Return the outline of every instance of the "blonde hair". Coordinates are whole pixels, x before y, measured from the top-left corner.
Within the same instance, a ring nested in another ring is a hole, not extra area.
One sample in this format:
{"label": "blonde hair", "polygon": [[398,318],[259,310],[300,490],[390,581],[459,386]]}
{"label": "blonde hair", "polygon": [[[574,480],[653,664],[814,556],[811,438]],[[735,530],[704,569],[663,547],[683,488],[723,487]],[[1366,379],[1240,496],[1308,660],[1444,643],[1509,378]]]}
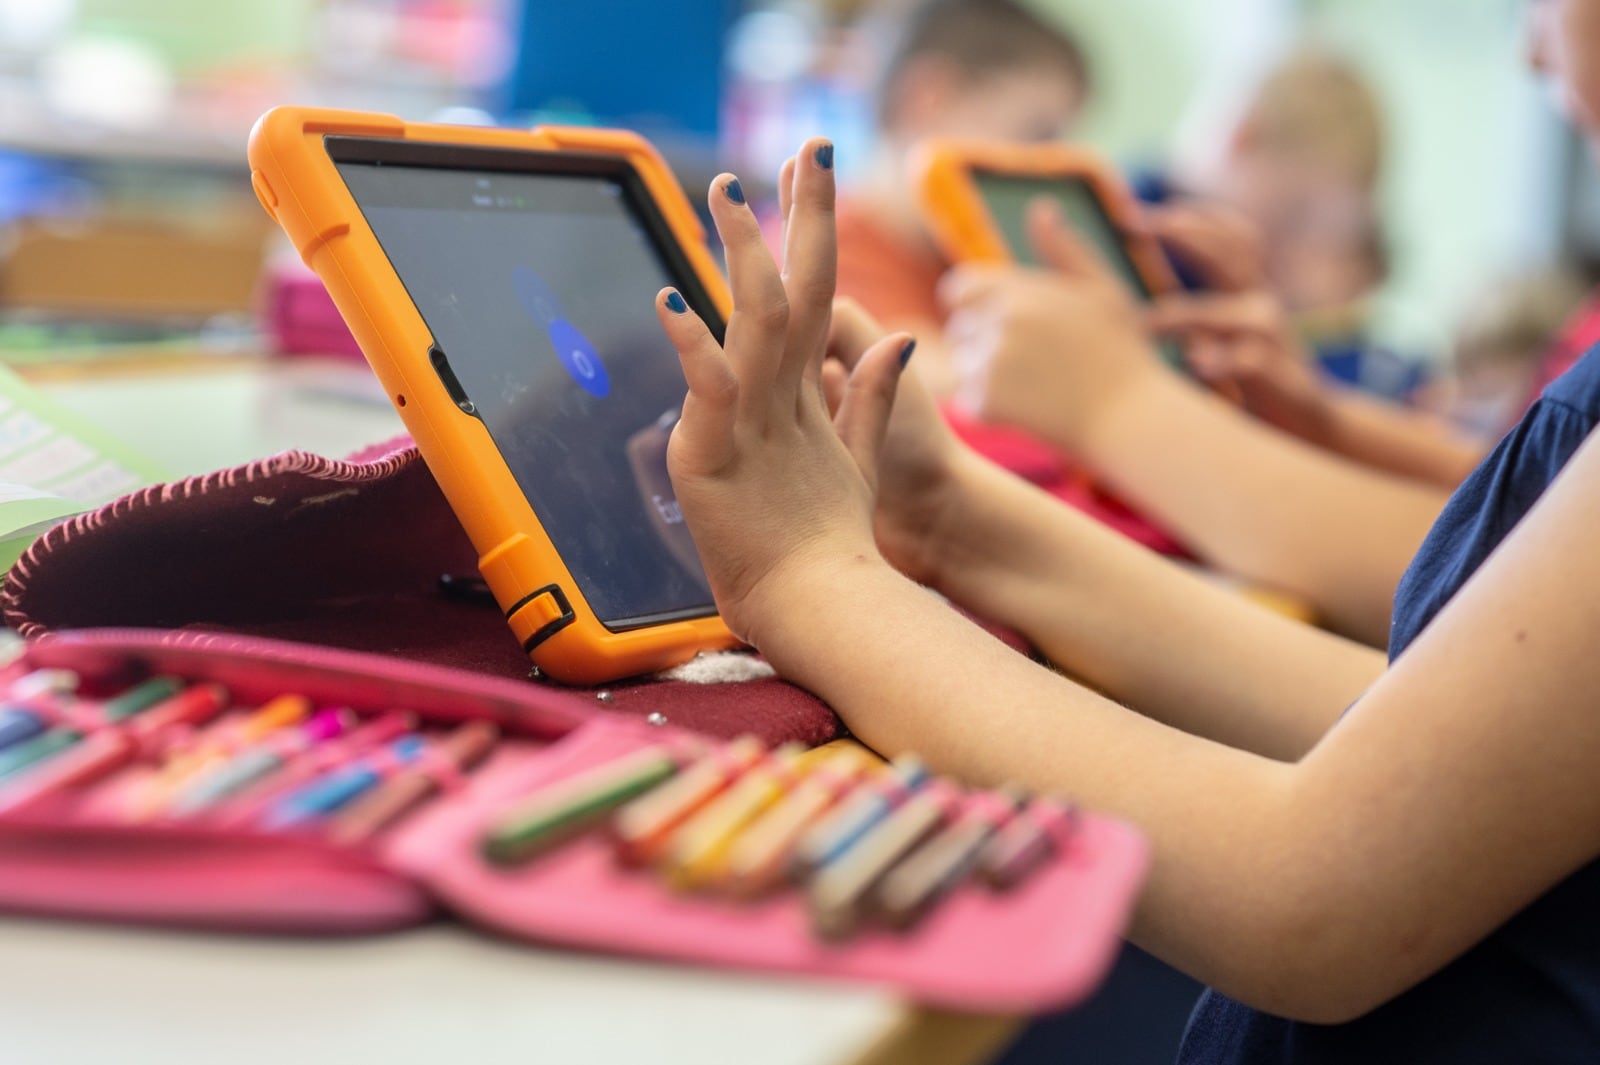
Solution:
{"label": "blonde hair", "polygon": [[1091,67],[1082,45],[1069,29],[1025,0],[916,0],[911,4],[880,2],[877,11],[895,24],[888,30],[892,43],[877,86],[877,120],[881,129],[892,125],[892,89],[910,64],[925,56],[938,56],[955,64],[971,79],[1019,69],[1036,67],[1058,71],[1086,97],[1091,87]]}
{"label": "blonde hair", "polygon": [[1577,310],[1587,293],[1581,279],[1569,270],[1554,268],[1488,285],[1473,298],[1457,327],[1453,356],[1456,371],[1464,374],[1491,363],[1509,359],[1532,359],[1553,341],[1571,315]]}
{"label": "blonde hair", "polygon": [[1253,148],[1292,161],[1329,168],[1370,190],[1381,172],[1385,147],[1385,123],[1379,95],[1356,67],[1338,55],[1314,46],[1300,49],[1269,72],[1249,103],[1240,128]]}

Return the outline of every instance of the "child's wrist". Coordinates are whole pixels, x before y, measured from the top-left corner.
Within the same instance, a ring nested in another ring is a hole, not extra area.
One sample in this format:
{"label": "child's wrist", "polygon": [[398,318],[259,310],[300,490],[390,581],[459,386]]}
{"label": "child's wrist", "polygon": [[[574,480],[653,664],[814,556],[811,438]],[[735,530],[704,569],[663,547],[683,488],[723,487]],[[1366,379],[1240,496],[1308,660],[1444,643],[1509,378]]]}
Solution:
{"label": "child's wrist", "polygon": [[919,576],[923,584],[942,592],[946,591],[957,571],[966,570],[976,559],[992,554],[999,545],[980,520],[985,481],[997,476],[1007,476],[1000,469],[965,446],[957,445],[952,450],[945,473],[935,493],[924,531],[924,572]]}
{"label": "child's wrist", "polygon": [[878,570],[893,571],[869,539],[863,542],[855,538],[829,537],[813,540],[789,552],[751,587],[738,606],[746,640],[769,657],[772,649],[765,644],[785,639],[780,634],[790,629],[798,618],[801,625],[818,623],[817,606]]}
{"label": "child's wrist", "polygon": [[1308,441],[1332,452],[1350,457],[1359,457],[1353,443],[1362,430],[1348,405],[1342,401],[1342,393],[1325,390],[1318,393],[1313,401],[1307,403],[1301,436]]}
{"label": "child's wrist", "polygon": [[875,552],[857,551],[834,557],[814,557],[806,562],[789,565],[763,584],[745,637],[774,667],[780,675],[816,692],[823,686],[829,662],[837,647],[840,632],[864,623],[875,626],[879,603],[902,587],[916,587]]}
{"label": "child's wrist", "polygon": [[780,676],[827,699],[837,662],[842,638],[845,645],[859,648],[866,632],[878,630],[883,591],[897,583],[912,584],[876,553],[856,551],[839,557],[813,558],[807,563],[788,565],[761,589],[762,598],[743,637],[764,656]]}
{"label": "child's wrist", "polygon": [[1176,385],[1182,388],[1182,382],[1169,370],[1151,360],[1133,359],[1114,386],[1103,390],[1091,405],[1069,407],[1067,416],[1053,419],[1050,432],[1039,434],[1050,444],[1070,456],[1090,465],[1092,471],[1098,466],[1097,455],[1102,453],[1106,441],[1115,437],[1127,423],[1144,419],[1159,408],[1160,397]]}

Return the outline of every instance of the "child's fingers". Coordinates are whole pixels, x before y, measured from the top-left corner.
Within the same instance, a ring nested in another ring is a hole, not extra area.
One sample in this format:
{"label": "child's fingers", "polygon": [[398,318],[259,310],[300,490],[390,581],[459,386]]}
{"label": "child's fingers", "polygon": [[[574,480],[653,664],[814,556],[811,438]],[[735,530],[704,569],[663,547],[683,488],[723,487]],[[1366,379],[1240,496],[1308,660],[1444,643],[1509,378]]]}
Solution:
{"label": "child's fingers", "polygon": [[914,351],[915,341],[909,334],[897,333],[883,338],[866,352],[853,372],[848,376],[835,418],[836,430],[870,484],[875,485],[878,457],[889,421],[901,373]]}
{"label": "child's fingers", "polygon": [[1065,222],[1057,205],[1044,197],[1039,197],[1027,206],[1025,221],[1029,241],[1040,261],[1057,272],[1082,277],[1092,277],[1108,273],[1108,269],[1094,250],[1077,236]]}
{"label": "child's fingers", "polygon": [[1238,315],[1218,297],[1194,296],[1177,294],[1163,297],[1147,308],[1144,315],[1147,327],[1150,331],[1159,335],[1183,334],[1199,330],[1224,330],[1234,328]]}
{"label": "child's fingers", "polygon": [[1221,291],[1240,291],[1260,284],[1264,281],[1259,237],[1252,223],[1238,213],[1216,206],[1177,205],[1149,210],[1145,216],[1145,231],[1156,238],[1165,248],[1194,269],[1208,286]]}
{"label": "child's fingers", "polygon": [[779,210],[784,232],[786,233],[793,202],[793,183],[796,161],[795,157],[790,157],[781,165],[778,182],[778,188]]}
{"label": "child's fingers", "polygon": [[1254,292],[1200,295],[1175,294],[1163,297],[1146,310],[1145,315],[1147,327],[1156,334],[1180,334],[1196,330],[1209,330],[1219,332],[1261,334],[1270,333],[1275,327],[1275,306],[1270,297]]}
{"label": "child's fingers", "polygon": [[884,330],[872,316],[853,299],[837,298],[833,302],[827,350],[828,357],[840,361],[847,368],[853,368],[867,349],[884,335]]}
{"label": "child's fingers", "polygon": [[658,293],[655,304],[658,317],[668,338],[678,353],[690,393],[712,411],[726,412],[726,422],[730,431],[740,389],[740,384],[722,349],[701,318],[690,308],[676,289],[668,287]]}
{"label": "child's fingers", "polygon": [[713,179],[708,196],[709,208],[725,249],[733,307],[727,326],[725,348],[727,359],[739,379],[740,394],[746,406],[762,402],[770,395],[787,334],[789,318],[788,298],[782,280],[737,178],[728,173]]}
{"label": "child's fingers", "polygon": [[1185,365],[1200,379],[1207,382],[1214,382],[1230,377],[1227,349],[1213,336],[1198,334],[1189,338],[1184,345]]}
{"label": "child's fingers", "polygon": [[830,417],[836,418],[842,405],[849,379],[850,371],[845,364],[835,358],[830,358],[824,362],[821,371],[821,383],[823,395]]}
{"label": "child's fingers", "polygon": [[823,358],[836,283],[837,249],[832,143],[822,138],[812,138],[800,148],[792,174],[792,202],[786,230],[783,277],[790,304],[789,340],[780,373],[790,380],[798,380],[807,373],[814,380]]}

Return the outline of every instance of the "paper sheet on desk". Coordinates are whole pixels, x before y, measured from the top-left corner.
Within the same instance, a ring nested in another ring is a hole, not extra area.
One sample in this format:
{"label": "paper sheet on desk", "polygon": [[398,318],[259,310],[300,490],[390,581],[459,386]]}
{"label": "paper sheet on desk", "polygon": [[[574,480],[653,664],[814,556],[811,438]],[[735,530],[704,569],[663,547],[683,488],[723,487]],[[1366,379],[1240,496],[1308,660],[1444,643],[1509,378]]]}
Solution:
{"label": "paper sheet on desk", "polygon": [[169,474],[125,444],[37,393],[12,372],[0,367],[0,564],[9,567],[36,537],[61,520],[107,502],[144,485],[169,478]]}

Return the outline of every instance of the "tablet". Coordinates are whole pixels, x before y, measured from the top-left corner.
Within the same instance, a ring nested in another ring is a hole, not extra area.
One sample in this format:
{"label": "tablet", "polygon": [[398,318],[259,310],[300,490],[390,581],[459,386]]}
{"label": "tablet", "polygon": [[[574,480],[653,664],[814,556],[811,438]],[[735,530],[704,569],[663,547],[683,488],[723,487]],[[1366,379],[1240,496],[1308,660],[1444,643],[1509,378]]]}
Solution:
{"label": "tablet", "polygon": [[[1136,200],[1111,163],[1089,149],[1063,144],[1018,145],[983,142],[940,141],[923,146],[915,162],[920,210],[944,253],[953,261],[1016,262],[1025,265],[1039,265],[1026,229],[1026,208],[1041,196],[1053,201],[1067,225],[1086,241],[1138,299],[1147,302],[1178,287],[1175,274],[1156,242],[1129,225],[1137,212]],[[1162,355],[1170,364],[1182,367],[1181,352],[1175,343],[1162,342]]]}
{"label": "tablet", "polygon": [[688,202],[654,150],[630,133],[550,128],[520,131],[407,124],[391,116],[285,107],[265,114],[251,135],[250,158],[257,195],[325,284],[478,551],[483,577],[533,663],[559,681],[595,683],[659,668],[734,641],[721,621],[666,473],[666,444],[687,390],[679,363],[655,316],[655,295],[664,285],[676,287],[720,338],[728,298]]}

